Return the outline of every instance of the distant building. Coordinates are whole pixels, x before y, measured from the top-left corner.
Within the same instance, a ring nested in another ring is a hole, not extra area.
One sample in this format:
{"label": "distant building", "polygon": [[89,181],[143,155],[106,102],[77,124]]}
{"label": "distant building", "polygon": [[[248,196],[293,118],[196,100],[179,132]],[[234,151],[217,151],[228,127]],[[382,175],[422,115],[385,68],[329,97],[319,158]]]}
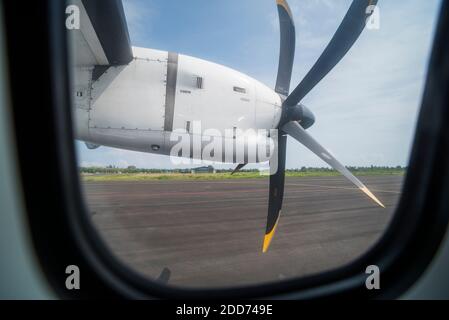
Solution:
{"label": "distant building", "polygon": [[191,172],[192,174],[197,173],[215,173],[215,170],[213,166],[202,166],[204,167],[200,167],[191,169]]}

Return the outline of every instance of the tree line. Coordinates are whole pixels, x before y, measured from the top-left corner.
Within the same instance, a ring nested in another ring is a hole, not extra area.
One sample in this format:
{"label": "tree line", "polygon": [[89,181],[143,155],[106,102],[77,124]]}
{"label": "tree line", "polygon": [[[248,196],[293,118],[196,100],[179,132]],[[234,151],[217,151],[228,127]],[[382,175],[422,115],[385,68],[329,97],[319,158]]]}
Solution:
{"label": "tree line", "polygon": [[[79,167],[79,172],[86,174],[136,174],[140,173],[147,174],[182,173],[191,173],[192,169],[154,169],[138,168],[134,166],[129,166],[126,168],[120,168],[113,165],[110,165],[105,167]],[[405,172],[408,167],[397,166],[393,167],[387,166],[352,167],[348,165],[348,169],[353,172]],[[302,168],[291,169],[287,169],[286,172],[301,172],[305,173],[324,172],[335,172],[335,170],[327,167],[300,167]],[[225,173],[232,172],[234,169],[216,169],[216,173]],[[258,169],[244,169],[240,172],[258,172]]]}

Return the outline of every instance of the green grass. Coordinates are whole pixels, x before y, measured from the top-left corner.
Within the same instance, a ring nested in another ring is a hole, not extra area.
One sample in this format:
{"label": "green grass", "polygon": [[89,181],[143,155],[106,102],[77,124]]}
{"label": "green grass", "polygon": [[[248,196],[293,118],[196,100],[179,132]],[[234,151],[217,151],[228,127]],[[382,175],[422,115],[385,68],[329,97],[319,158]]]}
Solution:
{"label": "green grass", "polygon": [[[112,174],[81,174],[83,181],[88,182],[112,182],[127,181],[131,182],[136,181],[180,180],[210,180],[245,179],[252,179],[267,178],[267,176],[261,175],[257,172],[240,172],[232,175],[228,172],[222,173],[198,173],[194,174],[180,173],[124,173],[120,174],[116,173]],[[340,176],[339,172],[327,170],[315,170],[311,171],[286,171],[286,177],[325,177]],[[374,176],[396,175],[400,176],[404,175],[405,171],[404,169],[366,169],[353,171],[354,174],[358,176]]]}

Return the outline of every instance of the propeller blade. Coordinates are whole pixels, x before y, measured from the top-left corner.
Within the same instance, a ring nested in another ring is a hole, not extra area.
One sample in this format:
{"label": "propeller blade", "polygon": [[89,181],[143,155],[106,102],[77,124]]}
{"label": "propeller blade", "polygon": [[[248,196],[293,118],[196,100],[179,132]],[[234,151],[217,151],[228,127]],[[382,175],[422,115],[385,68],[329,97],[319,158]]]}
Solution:
{"label": "propeller blade", "polygon": [[371,16],[372,12],[367,10],[369,6],[376,5],[379,0],[354,0],[342,22],[328,45],[315,64],[305,77],[285,101],[285,105],[289,106],[293,106],[299,103],[325,76],[337,65],[350,49],[359,37],[365,27],[367,19]]}
{"label": "propeller blade", "polygon": [[331,155],[331,153],[324,148],[296,122],[292,121],[283,126],[282,130],[287,133],[306,147],[328,164],[333,168],[338,171],[344,176],[357,186],[363,192],[380,206],[384,208],[386,207],[383,204],[370,190],[343,165]]}
{"label": "propeller blade", "polygon": [[[277,168],[276,173],[270,176],[269,195],[269,202],[267,219],[266,230],[263,245],[263,253],[267,252],[277,227],[282,207],[283,197],[284,192],[285,172],[286,148],[287,136],[279,131],[278,136],[278,142],[277,155],[272,155],[277,157]],[[270,161],[270,167],[274,164]]]}
{"label": "propeller blade", "polygon": [[295,44],[296,40],[294,20],[293,19],[291,10],[286,0],[276,0],[278,11],[280,26],[280,50],[278,71],[275,91],[283,96],[287,97],[289,93],[295,50]]}
{"label": "propeller blade", "polygon": [[243,164],[238,164],[238,165],[233,171],[231,174],[232,175],[236,173],[242,169],[242,168],[248,164],[245,163]]}

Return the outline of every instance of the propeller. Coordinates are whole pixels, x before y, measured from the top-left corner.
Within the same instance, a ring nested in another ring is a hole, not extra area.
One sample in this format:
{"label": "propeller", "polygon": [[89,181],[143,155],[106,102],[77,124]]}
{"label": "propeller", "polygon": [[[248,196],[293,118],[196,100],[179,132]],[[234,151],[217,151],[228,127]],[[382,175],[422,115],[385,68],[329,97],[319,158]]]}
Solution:
{"label": "propeller", "polygon": [[276,92],[283,96],[287,97],[289,93],[292,72],[295,53],[296,37],[295,26],[291,10],[287,2],[283,0],[276,0],[277,4],[280,26],[280,52],[277,79],[275,89]]}
{"label": "propeller", "polygon": [[235,168],[231,174],[232,175],[233,175],[238,172],[244,167],[248,164],[244,163],[241,163],[243,164],[238,164],[236,168]]}
{"label": "propeller", "polygon": [[[268,249],[270,245],[278,224],[282,206],[285,181],[285,172],[286,150],[287,136],[282,131],[278,131],[276,155],[272,155],[278,158],[276,170],[270,170],[270,172],[276,172],[270,176],[269,195],[269,202],[267,220],[265,235],[263,245],[263,252],[265,253]],[[273,161],[270,161],[270,166],[273,166]]]}
{"label": "propeller", "polygon": [[[381,207],[385,207],[379,199],[357,178],[328,151],[305,130],[314,124],[315,120],[313,113],[303,105],[299,104],[306,95],[341,61],[357,40],[365,27],[366,22],[374,10],[367,10],[371,5],[377,5],[378,0],[354,0],[340,25],[327,47],[314,65],[297,87],[289,94],[292,71],[295,52],[295,46],[296,32],[292,12],[286,0],[276,0],[278,10],[280,26],[280,51],[278,72],[275,90],[281,97],[283,101],[282,115],[278,127],[278,141],[277,152],[273,156],[277,163],[277,170],[270,176],[269,195],[269,203],[266,228],[263,245],[263,253],[267,252],[272,240],[278,224],[282,208],[285,180],[286,144],[288,134],[302,144],[333,168],[338,171]],[[273,161],[270,161],[270,166],[274,165]]]}
{"label": "propeller", "polygon": [[333,168],[340,172],[340,173],[353,183],[362,191],[367,195],[380,206],[385,208],[385,206],[378,200],[376,196],[370,192],[366,186],[357,178],[344,166],[327,150],[322,146],[309,134],[306,131],[303,127],[296,122],[290,122],[283,126],[282,130],[283,130],[310,150],[324,161]]}
{"label": "propeller", "polygon": [[289,106],[296,105],[337,65],[350,49],[357,40],[365,27],[367,20],[373,12],[366,9],[377,4],[378,0],[354,0],[343,20],[327,47],[311,69],[300,83],[288,97],[284,104]]}

